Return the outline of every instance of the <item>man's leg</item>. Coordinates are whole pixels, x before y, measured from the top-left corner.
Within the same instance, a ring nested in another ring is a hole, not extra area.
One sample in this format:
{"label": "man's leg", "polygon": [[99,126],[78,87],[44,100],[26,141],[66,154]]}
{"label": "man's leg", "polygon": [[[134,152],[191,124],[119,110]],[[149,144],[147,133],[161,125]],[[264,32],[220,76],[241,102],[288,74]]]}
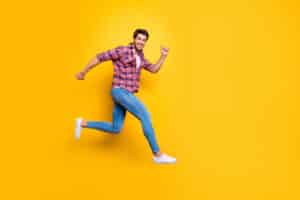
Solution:
{"label": "man's leg", "polygon": [[135,95],[123,89],[115,89],[113,95],[115,101],[120,104],[141,121],[142,126],[144,134],[151,148],[153,154],[159,153],[160,151],[159,147],[156,140],[154,130],[152,126],[151,117],[145,106],[143,104]]}
{"label": "man's leg", "polygon": [[120,133],[121,129],[122,129],[126,113],[126,109],[116,102],[114,102],[113,118],[112,123],[108,122],[100,121],[86,121],[84,128],[89,128],[98,130],[103,131],[109,133],[114,133],[112,134]]}

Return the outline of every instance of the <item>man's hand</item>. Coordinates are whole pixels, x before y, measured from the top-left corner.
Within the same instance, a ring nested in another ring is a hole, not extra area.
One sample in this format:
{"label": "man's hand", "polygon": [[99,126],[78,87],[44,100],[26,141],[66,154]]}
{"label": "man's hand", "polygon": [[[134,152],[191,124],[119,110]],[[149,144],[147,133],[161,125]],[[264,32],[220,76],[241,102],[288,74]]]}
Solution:
{"label": "man's hand", "polygon": [[161,55],[163,56],[167,56],[169,51],[169,48],[168,48],[161,46]]}
{"label": "man's hand", "polygon": [[81,72],[83,71],[80,72],[76,74],[76,78],[79,80],[84,80],[85,72]]}
{"label": "man's hand", "polygon": [[169,52],[169,48],[168,48],[161,46],[161,55],[159,59],[155,64],[151,65],[151,70],[149,70],[153,73],[155,73],[159,71],[168,54]]}

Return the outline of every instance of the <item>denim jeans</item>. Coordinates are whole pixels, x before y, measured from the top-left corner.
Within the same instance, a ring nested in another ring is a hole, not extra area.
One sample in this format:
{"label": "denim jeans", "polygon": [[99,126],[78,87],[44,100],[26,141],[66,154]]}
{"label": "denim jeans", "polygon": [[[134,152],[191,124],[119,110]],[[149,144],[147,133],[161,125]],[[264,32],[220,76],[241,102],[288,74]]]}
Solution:
{"label": "denim jeans", "polygon": [[126,113],[127,110],[136,117],[141,122],[143,130],[144,135],[146,138],[151,148],[152,153],[156,153],[160,151],[155,136],[154,130],[152,125],[150,113],[148,112],[146,108],[140,100],[132,93],[127,90],[122,88],[118,88],[114,87],[111,91],[111,93],[114,103],[113,115],[113,119],[111,123],[110,122],[96,121],[87,121],[87,128],[90,128],[103,131],[109,133],[115,134],[120,133],[121,129],[122,129]]}

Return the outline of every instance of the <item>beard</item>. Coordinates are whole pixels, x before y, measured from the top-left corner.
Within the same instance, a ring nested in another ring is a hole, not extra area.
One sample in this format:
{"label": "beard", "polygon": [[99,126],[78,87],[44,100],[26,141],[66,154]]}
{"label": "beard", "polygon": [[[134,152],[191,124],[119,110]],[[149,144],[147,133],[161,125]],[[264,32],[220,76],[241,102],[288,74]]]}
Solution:
{"label": "beard", "polygon": [[141,51],[143,48],[143,46],[135,44],[135,48],[137,51]]}

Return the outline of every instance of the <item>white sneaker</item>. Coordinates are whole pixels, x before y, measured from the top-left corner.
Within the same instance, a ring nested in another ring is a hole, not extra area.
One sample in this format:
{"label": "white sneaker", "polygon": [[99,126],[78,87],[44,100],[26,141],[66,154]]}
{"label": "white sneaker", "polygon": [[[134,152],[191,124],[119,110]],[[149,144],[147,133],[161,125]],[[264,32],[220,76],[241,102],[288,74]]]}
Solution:
{"label": "white sneaker", "polygon": [[75,137],[76,139],[80,139],[80,136],[82,128],[81,126],[82,118],[80,117],[78,118],[76,118],[75,123]]}
{"label": "white sneaker", "polygon": [[153,156],[153,159],[155,163],[160,164],[169,163],[167,164],[174,163],[176,162],[176,158],[169,156],[168,155],[163,153],[164,154],[162,154],[159,156]]}

